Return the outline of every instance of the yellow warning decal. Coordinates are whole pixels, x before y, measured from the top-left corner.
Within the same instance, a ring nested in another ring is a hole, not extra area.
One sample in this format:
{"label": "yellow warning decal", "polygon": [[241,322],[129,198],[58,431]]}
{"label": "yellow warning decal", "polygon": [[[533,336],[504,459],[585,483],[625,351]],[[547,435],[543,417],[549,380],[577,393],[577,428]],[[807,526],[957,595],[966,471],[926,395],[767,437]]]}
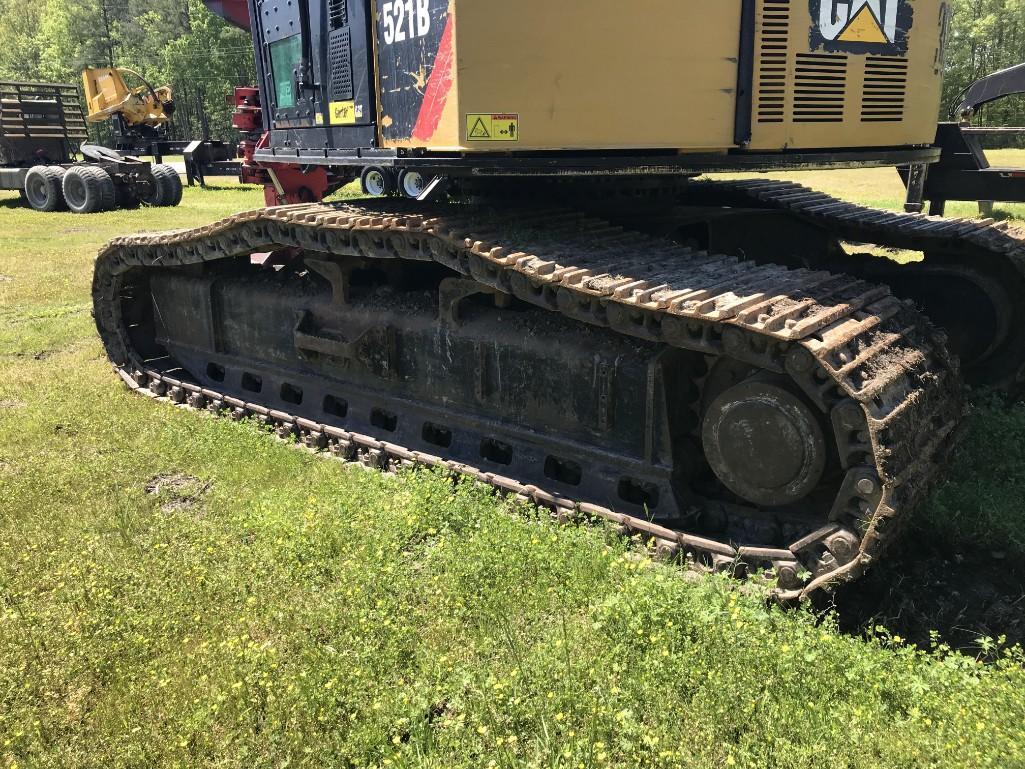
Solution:
{"label": "yellow warning decal", "polygon": [[514,142],[519,141],[519,115],[510,113],[472,113],[466,115],[466,135],[467,141],[499,141]]}
{"label": "yellow warning decal", "polygon": [[362,105],[357,106],[354,101],[341,101],[339,102],[331,102],[329,106],[329,116],[331,125],[355,125],[358,119],[362,117]]}

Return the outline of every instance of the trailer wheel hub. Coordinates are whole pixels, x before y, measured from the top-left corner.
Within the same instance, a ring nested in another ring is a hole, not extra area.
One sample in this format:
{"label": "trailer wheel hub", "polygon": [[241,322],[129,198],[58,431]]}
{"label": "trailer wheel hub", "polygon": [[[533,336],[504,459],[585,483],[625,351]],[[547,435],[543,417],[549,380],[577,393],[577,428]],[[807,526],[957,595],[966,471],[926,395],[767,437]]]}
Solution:
{"label": "trailer wheel hub", "polygon": [[714,473],[725,486],[748,502],[767,507],[783,506],[801,501],[820,484],[826,466],[827,452],[823,431],[813,411],[802,399],[780,384],[753,379],[729,388],[711,402],[703,419],[703,441],[706,457]]}

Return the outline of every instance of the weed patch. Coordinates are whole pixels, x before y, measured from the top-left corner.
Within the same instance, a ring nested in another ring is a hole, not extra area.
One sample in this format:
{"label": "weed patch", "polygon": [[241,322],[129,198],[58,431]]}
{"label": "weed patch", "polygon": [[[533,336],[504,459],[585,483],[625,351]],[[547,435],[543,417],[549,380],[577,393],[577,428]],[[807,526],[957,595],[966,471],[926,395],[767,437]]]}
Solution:
{"label": "weed patch", "polygon": [[995,557],[1017,562],[1025,552],[1025,409],[1025,404],[1008,404],[996,395],[977,394],[963,429],[963,436],[952,458],[953,472],[922,511],[921,525],[945,541],[976,549],[984,549]]}

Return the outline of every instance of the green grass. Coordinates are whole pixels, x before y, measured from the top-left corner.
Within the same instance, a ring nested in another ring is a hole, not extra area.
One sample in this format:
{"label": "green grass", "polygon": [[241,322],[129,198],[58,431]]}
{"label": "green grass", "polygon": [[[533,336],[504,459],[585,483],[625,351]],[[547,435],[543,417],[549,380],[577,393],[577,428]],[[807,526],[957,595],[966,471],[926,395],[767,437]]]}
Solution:
{"label": "green grass", "polygon": [[945,542],[975,542],[982,549],[1006,553],[1016,560],[1025,555],[1025,510],[1022,505],[1025,494],[1025,406],[1017,405],[1009,407],[998,398],[980,393],[971,407],[963,427],[963,435],[951,461],[955,471],[921,510],[920,525]]}
{"label": "green grass", "polygon": [[[43,215],[13,207],[0,199],[0,508],[0,767],[512,767],[727,767],[1025,766],[1025,660],[1014,650],[987,665],[941,648],[927,653],[885,636],[853,638],[803,612],[767,610],[758,597],[728,581],[698,577],[640,559],[601,529],[558,528],[475,487],[424,474],[385,477],[294,450],[256,428],[181,411],[128,394],[111,373],[90,323],[91,258],[106,239],[120,233],[196,225],[261,203],[258,190],[187,190],[182,208],[89,216]],[[1025,484],[1025,412],[984,402],[950,483],[922,517],[943,523],[950,538],[986,528],[997,542],[1022,531],[1013,511]],[[975,515],[980,493],[988,496],[984,521]]]}

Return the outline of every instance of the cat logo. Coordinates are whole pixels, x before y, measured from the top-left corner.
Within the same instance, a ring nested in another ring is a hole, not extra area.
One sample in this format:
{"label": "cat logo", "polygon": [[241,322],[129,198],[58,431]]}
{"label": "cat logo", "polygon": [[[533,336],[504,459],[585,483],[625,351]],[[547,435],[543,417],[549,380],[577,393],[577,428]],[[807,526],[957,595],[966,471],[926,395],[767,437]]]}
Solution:
{"label": "cat logo", "polygon": [[858,54],[901,55],[907,53],[908,37],[912,25],[913,13],[909,0],[811,0],[810,8],[812,19],[811,44],[812,50],[822,49],[831,52],[841,52]]}

